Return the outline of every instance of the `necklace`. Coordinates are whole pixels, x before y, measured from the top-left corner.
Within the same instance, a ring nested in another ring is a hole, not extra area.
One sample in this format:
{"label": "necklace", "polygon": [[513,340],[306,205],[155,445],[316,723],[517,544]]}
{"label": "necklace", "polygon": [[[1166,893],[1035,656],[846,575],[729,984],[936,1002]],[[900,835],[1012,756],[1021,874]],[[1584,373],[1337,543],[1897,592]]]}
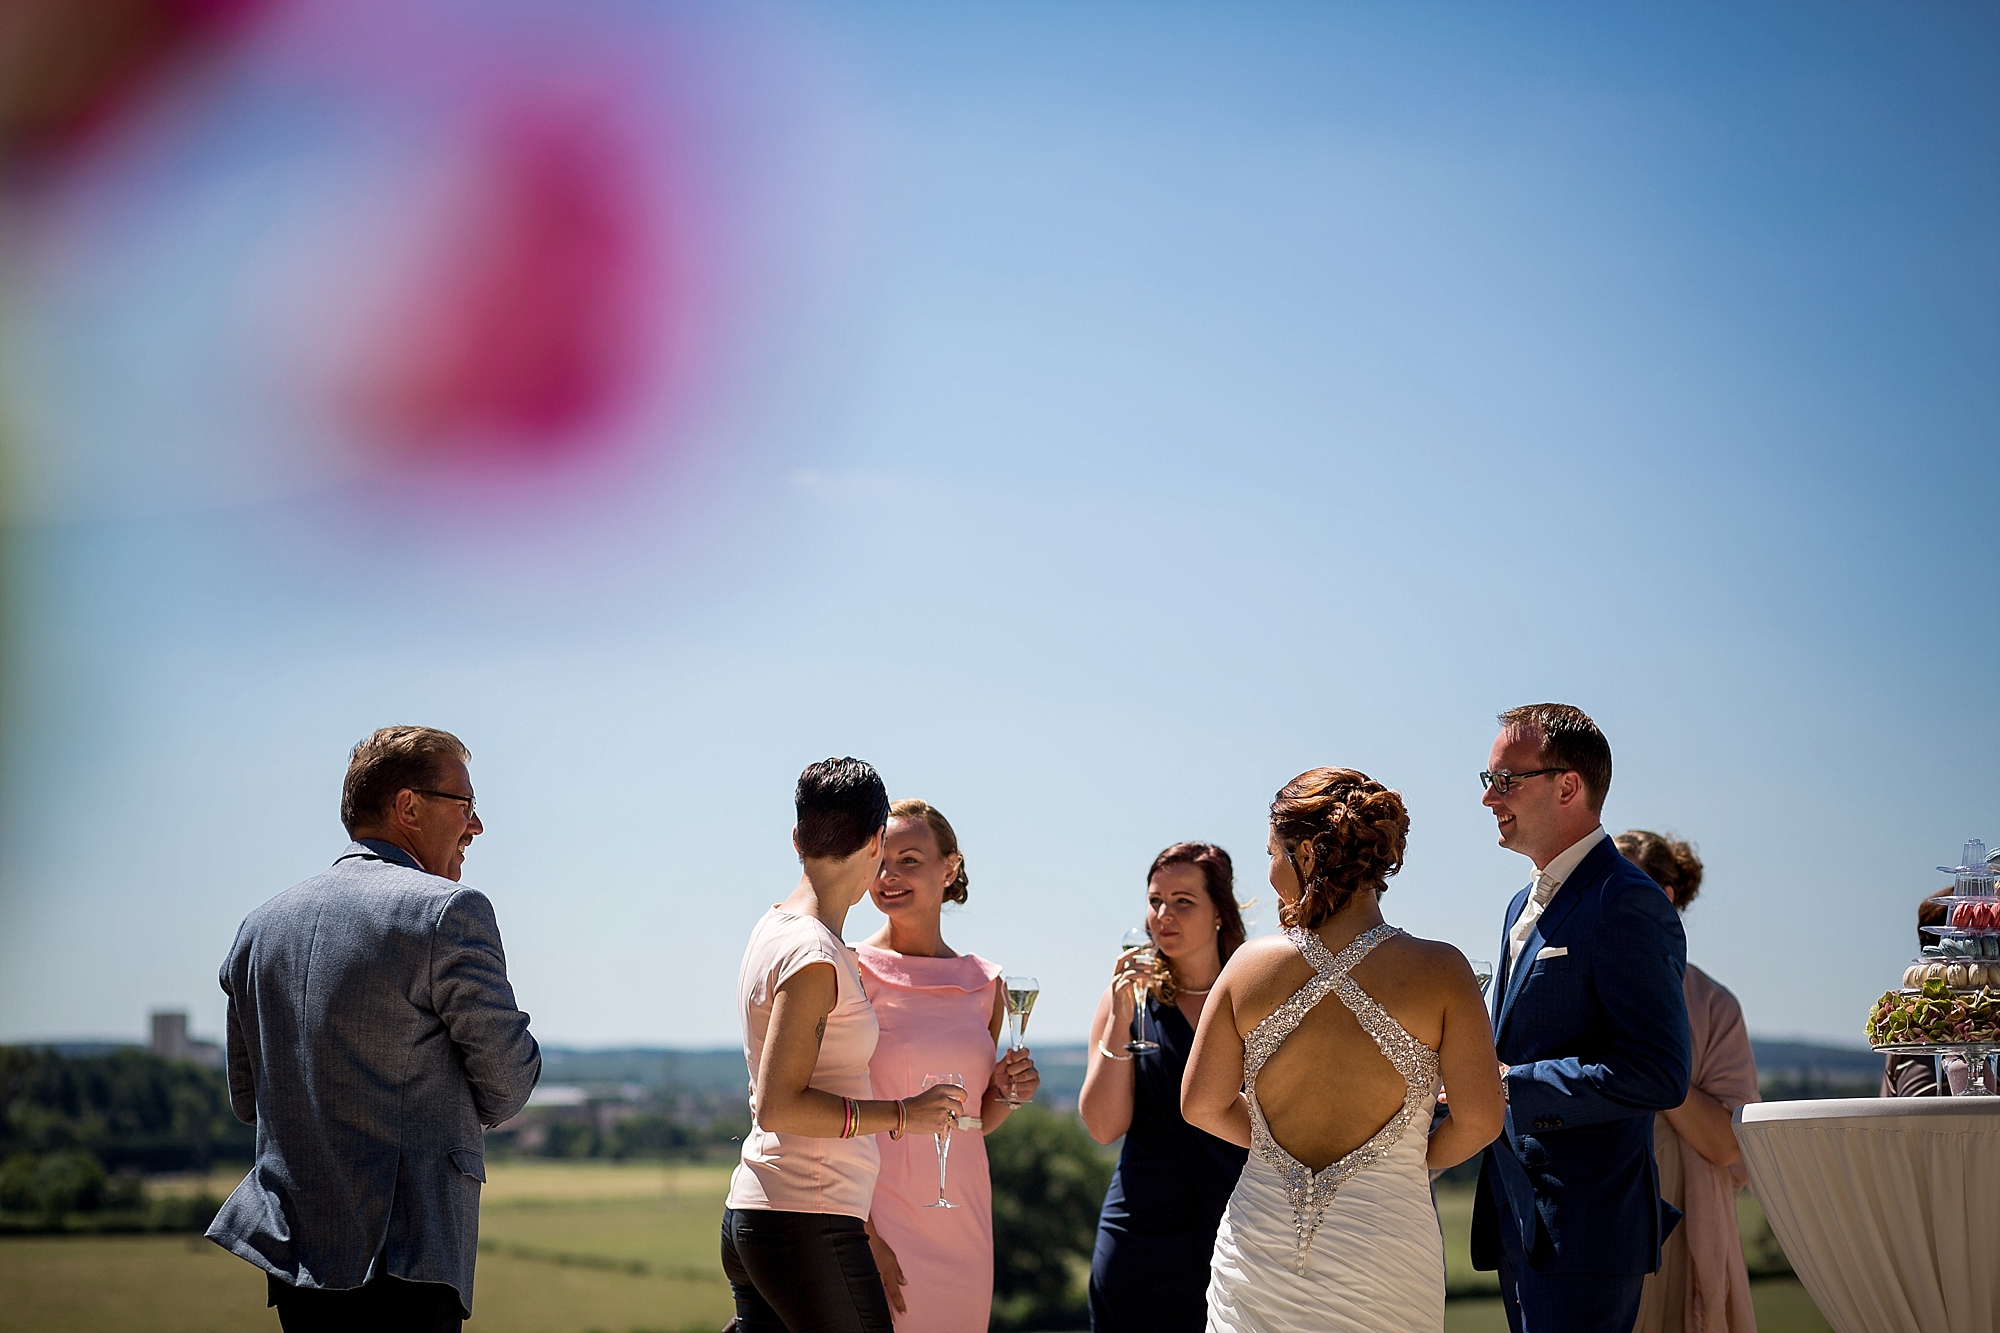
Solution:
{"label": "necklace", "polygon": [[1213,982],[1210,987],[1199,989],[1194,989],[1182,987],[1176,987],[1176,996],[1206,996],[1213,988]]}

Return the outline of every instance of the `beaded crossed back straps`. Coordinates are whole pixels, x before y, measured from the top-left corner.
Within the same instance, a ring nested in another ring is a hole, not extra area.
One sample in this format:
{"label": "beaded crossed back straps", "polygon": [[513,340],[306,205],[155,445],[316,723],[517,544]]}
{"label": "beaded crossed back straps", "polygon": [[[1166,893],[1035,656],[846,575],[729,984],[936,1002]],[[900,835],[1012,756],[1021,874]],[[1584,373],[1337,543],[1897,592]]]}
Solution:
{"label": "beaded crossed back straps", "polygon": [[[1348,973],[1376,946],[1403,932],[1385,923],[1360,935],[1334,956],[1315,934],[1295,926],[1284,932],[1315,971],[1315,976],[1255,1028],[1245,1040],[1245,1090],[1251,1118],[1254,1150],[1281,1175],[1292,1204],[1297,1235],[1296,1270],[1303,1274],[1306,1258],[1324,1211],[1344,1183],[1389,1152],[1418,1113],[1428,1111],[1440,1082],[1439,1055],[1408,1034]],[[1316,1174],[1293,1157],[1272,1137],[1257,1097],[1256,1081],[1263,1066],[1317,1004],[1330,993],[1338,995],[1406,1083],[1406,1098],[1397,1113],[1363,1144]]]}

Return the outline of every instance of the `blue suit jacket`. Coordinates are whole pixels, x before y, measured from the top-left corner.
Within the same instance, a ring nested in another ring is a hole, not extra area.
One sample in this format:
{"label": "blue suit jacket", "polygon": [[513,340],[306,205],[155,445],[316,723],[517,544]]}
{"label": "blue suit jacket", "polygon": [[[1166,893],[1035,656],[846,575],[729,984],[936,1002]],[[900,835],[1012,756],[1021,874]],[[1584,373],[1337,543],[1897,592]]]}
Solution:
{"label": "blue suit jacket", "polygon": [[[1527,902],[1527,888],[1514,897],[1505,919],[1496,987],[1496,1052],[1506,1065],[1509,1102],[1503,1134],[1486,1150],[1474,1208],[1472,1250],[1475,1268],[1492,1269],[1499,1263],[1499,1226],[1516,1226],[1531,1269],[1547,1272],[1634,1274],[1657,1270],[1661,1243],[1681,1214],[1660,1198],[1653,1148],[1653,1113],[1684,1102],[1691,1072],[1691,1040],[1684,999],[1685,939],[1678,915],[1662,890],[1605,838],[1590,851],[1549,902],[1513,966],[1509,965],[1507,935]],[[1568,950],[1561,956],[1537,958],[1545,948]]]}
{"label": "blue suit jacket", "polygon": [[219,977],[228,1002],[229,1084],[237,1116],[256,1125],[256,1163],[208,1227],[209,1238],[294,1287],[349,1290],[374,1277],[378,1258],[396,1278],[450,1284],[471,1313],[485,1125],[497,1124],[521,1109],[540,1074],[540,1053],[511,991],[493,908],[483,894],[425,872],[395,845],[371,840],[351,844],[330,870],[266,902],[244,920]]}

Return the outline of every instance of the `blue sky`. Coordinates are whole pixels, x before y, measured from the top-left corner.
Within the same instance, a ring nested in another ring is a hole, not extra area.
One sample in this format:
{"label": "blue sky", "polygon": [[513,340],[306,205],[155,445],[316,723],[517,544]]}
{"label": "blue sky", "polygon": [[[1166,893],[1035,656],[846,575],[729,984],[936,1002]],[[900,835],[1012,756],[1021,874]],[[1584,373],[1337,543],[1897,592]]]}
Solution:
{"label": "blue sky", "polygon": [[1912,907],[1967,836],[2000,843],[1995,409],[2000,406],[2000,23],[1971,7],[1843,5],[1635,7],[779,8],[772,13],[826,72],[834,191],[854,203],[838,260],[701,427],[700,463],[661,473],[587,523],[462,514],[448,485],[400,496],[365,486],[220,505],[86,513],[19,526],[0,898],[0,1039],[137,1033],[149,1006],[186,1006],[206,1034],[222,1021],[214,972],[243,913],[337,854],[336,792],[347,746],[378,724],[424,720],[466,738],[487,827],[465,876],[495,898],[519,995],[546,1042],[730,1045],[739,941],[795,876],[786,837],[792,777],[810,759],[854,752],[958,825],[973,885],[946,938],[1043,980],[1039,1035],[1078,1039],[1158,848],[1190,836],[1223,843],[1273,926],[1260,849],[1270,793],[1306,766],[1352,764],[1403,790],[1413,813],[1409,863],[1383,904],[1391,920],[1489,958],[1527,863],[1496,848],[1476,782],[1501,707],[1560,698],[1597,717],[1617,757],[1607,824],[1673,830],[1700,845],[1708,884],[1687,920],[1691,957],[1741,997],[1753,1032],[1857,1041],[1867,1007],[1913,953]]}

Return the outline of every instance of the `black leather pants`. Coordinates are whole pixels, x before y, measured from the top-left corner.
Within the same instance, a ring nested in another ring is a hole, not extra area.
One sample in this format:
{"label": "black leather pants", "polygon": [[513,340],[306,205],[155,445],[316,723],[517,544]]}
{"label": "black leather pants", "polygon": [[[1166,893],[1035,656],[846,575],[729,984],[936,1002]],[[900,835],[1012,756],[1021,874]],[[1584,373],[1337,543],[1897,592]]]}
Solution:
{"label": "black leather pants", "polygon": [[845,1215],[731,1208],[722,1215],[721,1256],[736,1304],[735,1333],[892,1333],[891,1313],[862,1221]]}

